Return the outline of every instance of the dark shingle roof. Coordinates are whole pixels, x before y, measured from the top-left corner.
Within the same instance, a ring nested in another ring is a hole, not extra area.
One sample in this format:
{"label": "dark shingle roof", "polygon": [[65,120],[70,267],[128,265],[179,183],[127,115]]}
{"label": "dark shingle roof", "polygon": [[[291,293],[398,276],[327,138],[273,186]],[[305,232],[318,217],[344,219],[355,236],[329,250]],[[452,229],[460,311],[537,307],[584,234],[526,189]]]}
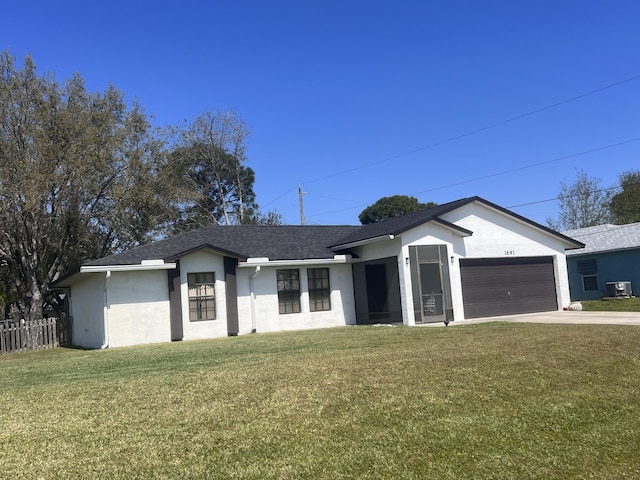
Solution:
{"label": "dark shingle roof", "polygon": [[397,235],[429,221],[436,219],[440,215],[460,207],[476,199],[478,197],[471,197],[458,200],[404,215],[390,218],[361,227],[360,229],[341,239],[334,245],[344,245],[374,238],[391,235]]}
{"label": "dark shingle roof", "polygon": [[453,224],[443,221],[440,216],[473,202],[478,202],[513,217],[534,227],[561,238],[570,244],[572,248],[580,248],[584,246],[578,241],[504,208],[480,197],[476,196],[457,200],[408,214],[380,221],[363,227],[338,241],[334,246],[340,246],[389,235],[398,235],[429,221],[435,221],[446,224],[452,228],[457,229],[463,234],[471,234],[472,232]]}
{"label": "dark shingle roof", "polygon": [[128,250],[122,253],[113,255],[89,262],[85,265],[94,266],[139,264],[143,260],[162,259],[166,261],[174,260],[190,252],[207,247],[240,259],[255,257],[267,257],[272,260],[317,259],[333,258],[336,253],[329,248],[336,240],[361,228],[357,226],[275,226],[240,225],[236,226],[210,226],[181,234]]}
{"label": "dark shingle roof", "polygon": [[218,226],[211,226],[188,232],[87,263],[88,266],[123,265],[139,264],[144,260],[161,259],[167,261],[172,261],[188,253],[204,248],[209,248],[241,260],[249,258],[265,257],[275,260],[331,259],[341,246],[390,235],[397,235],[430,221],[440,222],[460,231],[464,235],[471,235],[470,231],[440,219],[439,216],[475,201],[479,202],[564,239],[575,249],[584,246],[579,242],[476,196],[465,198],[426,209],[363,226],[262,226],[258,225]]}

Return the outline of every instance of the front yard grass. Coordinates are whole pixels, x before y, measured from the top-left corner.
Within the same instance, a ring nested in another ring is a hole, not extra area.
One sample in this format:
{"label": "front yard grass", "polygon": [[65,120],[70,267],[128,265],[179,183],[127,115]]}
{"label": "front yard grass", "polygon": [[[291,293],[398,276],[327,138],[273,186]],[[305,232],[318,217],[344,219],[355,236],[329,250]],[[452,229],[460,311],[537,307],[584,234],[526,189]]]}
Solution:
{"label": "front yard grass", "polygon": [[607,311],[630,312],[640,312],[640,297],[632,297],[630,298],[618,298],[598,300],[581,301],[584,310],[589,311]]}
{"label": "front yard grass", "polygon": [[0,448],[0,478],[41,479],[272,479],[581,479],[640,478],[640,327],[605,325],[545,325],[495,322],[449,328],[391,327],[347,327],[323,330],[257,335],[96,351],[62,349],[0,356]]}

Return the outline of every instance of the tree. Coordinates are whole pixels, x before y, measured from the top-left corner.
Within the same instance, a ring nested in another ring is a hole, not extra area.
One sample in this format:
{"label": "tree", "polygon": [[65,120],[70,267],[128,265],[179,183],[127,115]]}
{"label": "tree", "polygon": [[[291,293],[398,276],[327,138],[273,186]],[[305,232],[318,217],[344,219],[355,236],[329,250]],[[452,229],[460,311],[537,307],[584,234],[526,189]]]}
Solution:
{"label": "tree", "polygon": [[51,293],[50,285],[64,273],[76,269],[83,262],[147,240],[160,221],[164,210],[160,196],[151,192],[155,171],[154,143],[148,132],[149,125],[138,105],[128,110],[121,92],[111,85],[104,93],[87,93],[82,78],[77,74],[60,86],[51,75],[38,76],[33,60],[27,56],[22,70],[17,69],[9,52],[0,53],[0,221],[3,229],[0,238],[0,261],[6,263],[8,287],[21,301],[24,317],[29,320],[41,316],[43,303]]}
{"label": "tree", "polygon": [[243,224],[252,225],[283,225],[284,223],[283,219],[281,214],[275,210],[270,210],[265,213],[259,210],[255,210],[255,211],[245,217]]}
{"label": "tree", "polygon": [[174,222],[177,214],[177,208],[167,193],[168,180],[162,176],[162,168],[166,161],[165,140],[159,132],[153,132],[149,121],[138,105],[135,103],[122,122],[123,133],[118,153],[122,156],[120,168],[94,213],[101,244],[100,257],[146,243],[165,234],[170,225]]}
{"label": "tree", "polygon": [[205,112],[190,123],[180,129],[167,166],[170,173],[169,177],[175,179],[173,190],[177,195],[176,199],[179,212],[179,219],[175,226],[176,230],[182,231],[213,224],[224,225],[248,223],[258,210],[253,189],[255,174],[251,168],[246,166],[246,140],[249,134],[247,126],[234,110],[215,112]]}
{"label": "tree", "polygon": [[640,222],[640,171],[628,171],[619,175],[620,184],[622,191],[612,197],[610,209],[614,222],[618,224],[623,224]]}
{"label": "tree", "polygon": [[561,190],[558,196],[560,211],[558,219],[548,218],[547,223],[550,227],[558,231],[583,228],[608,223],[611,219],[609,208],[612,194],[610,190],[602,188],[600,184],[601,179],[589,176],[583,171],[578,171],[576,181],[570,185],[565,182],[561,182]]}
{"label": "tree", "polygon": [[121,92],[111,85],[103,92],[88,93],[82,78],[77,74],[60,85],[51,74],[38,75],[32,57],[26,57],[22,70],[16,67],[14,58],[6,51],[0,54],[0,248],[0,302],[18,304],[26,320],[41,317],[43,302],[56,300],[50,286],[64,274],[78,269],[82,263],[141,244],[176,231],[214,223],[281,223],[281,217],[275,212],[261,213],[255,201],[253,170],[244,165],[248,128],[234,111],[203,114],[173,137],[166,131],[154,130],[139,104],[127,105]]}
{"label": "tree", "polygon": [[8,264],[5,260],[0,262],[0,316],[1,314],[0,320],[9,318],[12,304],[16,301],[15,294],[12,288],[12,284]]}
{"label": "tree", "polygon": [[414,196],[394,195],[395,196],[382,197],[373,204],[364,209],[359,215],[359,219],[362,225],[373,223],[388,218],[402,215],[435,206],[434,202],[420,203]]}

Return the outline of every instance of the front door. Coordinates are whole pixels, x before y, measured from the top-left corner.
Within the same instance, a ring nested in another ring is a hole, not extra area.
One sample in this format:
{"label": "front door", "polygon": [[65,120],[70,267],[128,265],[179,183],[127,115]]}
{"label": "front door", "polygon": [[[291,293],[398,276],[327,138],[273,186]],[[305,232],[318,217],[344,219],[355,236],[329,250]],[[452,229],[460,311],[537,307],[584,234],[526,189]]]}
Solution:
{"label": "front door", "polygon": [[447,258],[447,245],[422,245],[409,247],[415,323],[427,323],[448,322],[453,320],[453,312],[449,273]]}
{"label": "front door", "polygon": [[389,315],[387,296],[387,276],[385,264],[366,264],[365,269],[367,295],[367,299],[369,315],[370,320],[375,322],[388,319]]}
{"label": "front door", "polygon": [[427,317],[427,322],[432,321],[443,321],[444,310],[443,309],[443,294],[441,272],[439,263],[424,263],[419,265],[420,273],[421,303],[423,321]]}
{"label": "front door", "polygon": [[353,264],[352,269],[354,284],[354,290],[356,317],[356,324],[398,323],[402,323],[402,302],[400,291],[398,261],[397,257],[387,257],[379,259]]}

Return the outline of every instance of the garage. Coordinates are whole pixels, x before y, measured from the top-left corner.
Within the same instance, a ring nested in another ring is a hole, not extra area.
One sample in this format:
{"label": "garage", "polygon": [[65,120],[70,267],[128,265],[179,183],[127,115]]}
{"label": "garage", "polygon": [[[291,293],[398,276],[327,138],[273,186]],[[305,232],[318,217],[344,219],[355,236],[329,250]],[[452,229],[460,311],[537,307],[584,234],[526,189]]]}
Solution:
{"label": "garage", "polygon": [[558,310],[558,306],[554,273],[553,257],[544,257],[492,258],[460,259],[463,301],[465,318],[474,318]]}

